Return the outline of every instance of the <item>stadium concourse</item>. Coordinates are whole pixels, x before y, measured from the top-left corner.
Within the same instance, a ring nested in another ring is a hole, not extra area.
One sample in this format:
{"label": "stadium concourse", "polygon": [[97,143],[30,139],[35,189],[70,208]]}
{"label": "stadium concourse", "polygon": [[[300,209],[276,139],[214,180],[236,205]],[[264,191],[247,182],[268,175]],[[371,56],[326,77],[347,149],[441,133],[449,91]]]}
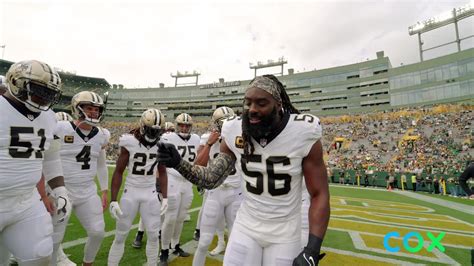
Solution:
{"label": "stadium concourse", "polygon": [[[323,244],[323,251],[328,254],[320,265],[413,265],[418,264],[441,265],[471,265],[471,250],[474,242],[473,201],[465,198],[456,180],[467,162],[471,161],[474,153],[472,124],[474,113],[473,107],[468,105],[439,105],[428,108],[411,108],[360,115],[325,117],[321,118],[325,133],[323,141],[331,186],[331,217],[328,231]],[[73,217],[70,222],[65,239],[64,248],[72,261],[80,261],[86,234],[79,225],[77,218]],[[192,239],[198,212],[202,204],[202,198],[194,188],[194,199],[189,212],[192,220],[185,223],[181,239],[184,250],[193,254],[198,244]],[[127,240],[122,265],[140,265],[146,262],[145,248],[137,250],[131,247],[138,223],[137,218]],[[131,129],[135,125],[125,122],[104,121],[103,126],[111,130],[112,138],[108,151],[108,158],[112,164],[116,158],[117,142],[116,136]],[[97,265],[105,265],[115,227],[114,222],[106,212],[105,216],[107,233],[97,258]],[[412,237],[406,244],[412,247],[425,247],[414,253],[404,248],[403,237],[411,232],[421,233],[422,240]],[[186,258],[170,256],[170,265],[192,265],[192,256]],[[390,238],[387,245],[400,248],[399,252],[389,252],[384,245],[384,237],[395,230],[400,236]],[[222,254],[215,256],[208,255],[205,265],[222,265]],[[433,242],[429,234],[439,237],[444,250],[429,248]],[[206,124],[192,129],[199,134],[207,131]],[[209,249],[216,247],[216,238]],[[113,165],[109,169],[109,175],[113,170]],[[411,182],[413,175],[416,182]]]}

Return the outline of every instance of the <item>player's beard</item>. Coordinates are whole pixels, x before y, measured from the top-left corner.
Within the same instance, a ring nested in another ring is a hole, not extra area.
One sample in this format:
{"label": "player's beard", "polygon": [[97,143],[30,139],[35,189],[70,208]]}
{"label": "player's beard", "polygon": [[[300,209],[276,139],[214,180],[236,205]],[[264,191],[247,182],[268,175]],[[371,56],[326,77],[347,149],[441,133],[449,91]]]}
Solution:
{"label": "player's beard", "polygon": [[[259,116],[255,114],[249,114],[248,110],[244,111],[242,119],[242,131],[253,137],[255,140],[259,141],[260,139],[265,138],[269,136],[273,130],[276,118],[277,118],[277,108],[274,107],[271,113],[265,116]],[[250,117],[256,118],[260,119],[260,122],[256,124],[250,124]]]}

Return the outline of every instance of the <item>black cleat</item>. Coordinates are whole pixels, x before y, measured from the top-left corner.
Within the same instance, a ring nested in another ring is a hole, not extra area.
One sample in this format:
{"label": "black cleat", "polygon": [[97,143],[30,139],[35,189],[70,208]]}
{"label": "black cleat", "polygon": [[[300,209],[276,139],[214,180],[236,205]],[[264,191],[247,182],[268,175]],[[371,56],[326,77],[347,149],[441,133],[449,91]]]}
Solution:
{"label": "black cleat", "polygon": [[196,241],[199,241],[200,237],[200,229],[195,229],[194,233],[194,237],[192,238]]}
{"label": "black cleat", "polygon": [[132,242],[132,247],[138,249],[140,249],[142,245],[142,241],[144,233],[144,231],[137,231],[137,234],[133,243]]}
{"label": "black cleat", "polygon": [[191,255],[180,248],[180,244],[177,244],[175,247],[175,248],[172,254],[173,254],[180,257],[188,257]]}
{"label": "black cleat", "polygon": [[168,249],[164,250],[162,248],[160,256],[160,261],[158,265],[161,266],[168,266],[168,265],[169,250]]}

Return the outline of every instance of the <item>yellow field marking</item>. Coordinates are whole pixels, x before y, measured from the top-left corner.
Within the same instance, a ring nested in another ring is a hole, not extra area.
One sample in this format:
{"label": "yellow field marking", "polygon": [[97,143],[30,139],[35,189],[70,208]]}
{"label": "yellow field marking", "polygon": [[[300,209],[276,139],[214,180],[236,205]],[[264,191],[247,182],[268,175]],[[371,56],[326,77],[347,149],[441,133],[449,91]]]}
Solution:
{"label": "yellow field marking", "polygon": [[381,265],[399,265],[396,263],[389,263],[379,260],[375,260],[364,258],[354,257],[356,256],[350,255],[344,255],[336,253],[330,252],[325,252],[326,254],[325,258],[318,264],[323,266],[326,265],[340,265],[363,266],[367,265],[368,266],[372,265],[376,266]]}
{"label": "yellow field marking", "polygon": [[375,213],[381,213],[389,215],[404,217],[408,217],[413,218],[413,217],[429,219],[434,219],[444,221],[457,221],[459,220],[450,216],[439,214],[427,213],[411,211],[407,211],[399,209],[378,208],[372,207],[345,205],[342,206],[337,204],[331,204],[331,210],[344,210],[348,209],[353,210],[363,211]]}
{"label": "yellow field marking", "polygon": [[[348,198],[346,198],[347,202],[370,202],[370,207],[338,204],[342,198],[333,196],[332,203],[331,217],[353,217],[371,221],[377,221],[399,225],[412,226],[444,230],[448,230],[460,232],[470,232],[474,231],[474,225],[446,215],[435,214],[432,209],[416,205],[403,203],[395,203],[386,201]],[[387,209],[387,205],[392,208]]]}
{"label": "yellow field marking", "polygon": [[371,212],[366,211],[348,210],[342,210],[331,210],[331,217],[352,217],[359,218],[365,220],[372,221],[376,221],[389,223],[397,225],[414,226],[418,227],[429,228],[440,230],[449,230],[465,232],[474,232],[474,226],[458,222],[459,221],[450,221],[430,220],[423,218],[419,218],[415,217],[411,218],[400,218],[392,216],[388,216],[381,214],[375,214]]}
{"label": "yellow field marking", "polygon": [[406,211],[410,211],[410,210],[414,211],[429,212],[434,212],[434,210],[430,208],[413,204],[395,202],[391,201],[386,201],[367,199],[347,197],[342,197],[334,196],[336,197],[331,197],[331,203],[335,203],[340,199],[351,200],[349,201],[364,202],[368,203],[373,207],[378,207],[382,208],[395,207],[400,208]]}

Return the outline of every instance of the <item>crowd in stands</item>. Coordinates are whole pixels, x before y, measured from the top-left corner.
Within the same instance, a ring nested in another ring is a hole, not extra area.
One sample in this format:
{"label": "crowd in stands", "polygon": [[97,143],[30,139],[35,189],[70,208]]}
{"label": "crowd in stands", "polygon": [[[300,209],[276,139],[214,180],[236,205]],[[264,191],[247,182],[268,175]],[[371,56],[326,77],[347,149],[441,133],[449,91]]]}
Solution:
{"label": "crowd in stands", "polygon": [[[390,188],[401,187],[403,177],[406,181],[405,188],[429,191],[433,193],[440,192],[442,182],[453,185],[457,183],[457,179],[469,161],[473,160],[474,154],[474,106],[465,105],[440,105],[435,107],[425,108],[409,108],[393,111],[388,111],[357,115],[348,115],[333,117],[322,117],[323,133],[323,143],[326,154],[325,158],[330,172],[331,182],[347,184],[356,184],[358,175],[360,185],[373,186],[384,186],[391,183]],[[112,136],[107,151],[108,160],[115,161],[118,155],[118,139],[120,135],[131,130],[136,125],[131,123],[107,121],[102,125],[110,131]],[[205,123],[199,123],[193,129],[194,133],[201,135],[208,129]],[[412,176],[415,176],[415,182],[412,186]]]}
{"label": "crowd in stands", "polygon": [[[353,184],[356,176],[360,176],[362,185],[380,185],[391,184],[390,188],[399,187],[404,175],[410,189],[429,191],[433,193],[439,193],[444,186],[438,186],[447,182],[448,187],[456,187],[457,179],[466,166],[474,158],[473,131],[474,111],[472,106],[450,105],[444,105],[431,108],[412,108],[389,112],[374,113],[366,115],[347,116],[327,118],[322,119],[324,127],[324,142],[326,146],[328,166],[332,171],[332,182]],[[452,190],[451,194],[457,195],[459,191]],[[412,176],[416,177],[412,185]]]}

